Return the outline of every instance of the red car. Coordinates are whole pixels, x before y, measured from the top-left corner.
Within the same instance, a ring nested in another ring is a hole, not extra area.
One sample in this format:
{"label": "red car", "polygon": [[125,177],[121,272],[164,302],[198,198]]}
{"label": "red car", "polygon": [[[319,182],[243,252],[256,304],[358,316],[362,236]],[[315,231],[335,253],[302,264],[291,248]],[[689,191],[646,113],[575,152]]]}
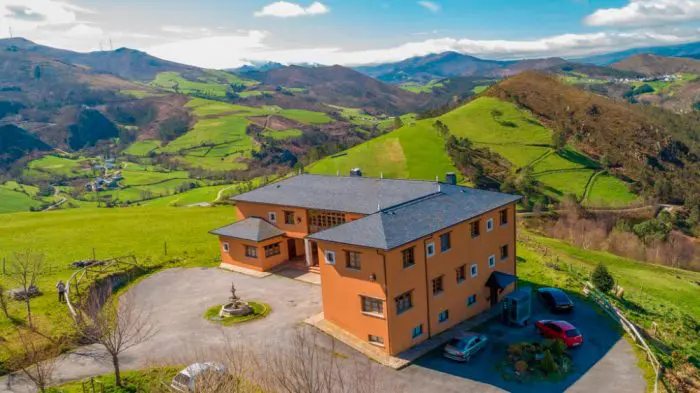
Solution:
{"label": "red car", "polygon": [[551,339],[556,339],[565,343],[568,348],[577,347],[583,343],[583,337],[576,327],[565,321],[561,321],[541,320],[536,322],[535,327],[544,337]]}

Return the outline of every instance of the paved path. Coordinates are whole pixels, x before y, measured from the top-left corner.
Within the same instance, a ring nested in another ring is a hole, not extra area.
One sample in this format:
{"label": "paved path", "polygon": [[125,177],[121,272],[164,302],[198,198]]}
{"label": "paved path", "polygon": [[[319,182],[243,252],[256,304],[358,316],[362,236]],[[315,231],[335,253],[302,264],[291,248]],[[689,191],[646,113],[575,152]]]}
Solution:
{"label": "paved path", "polygon": [[[185,356],[206,353],[207,349],[219,347],[228,340],[257,348],[271,343],[275,345],[288,345],[297,327],[319,333],[311,327],[302,324],[303,320],[321,311],[320,287],[277,275],[259,278],[217,269],[194,268],[190,269],[173,269],[160,272],[142,281],[129,291],[138,299],[139,307],[150,312],[158,333],[149,341],[131,349],[122,356],[123,369],[137,369],[156,364],[180,364],[190,361]],[[530,391],[555,392],[594,392],[643,393],[646,387],[641,372],[636,366],[637,360],[629,343],[615,335],[603,316],[584,304],[576,315],[576,322],[589,320],[583,333],[589,337],[602,332],[600,337],[587,342],[589,348],[583,347],[574,356],[581,357],[581,366],[572,377],[561,383],[549,383],[514,385],[503,382],[494,369],[497,352],[480,354],[469,364],[454,363],[443,359],[438,351],[429,354],[403,370],[397,371],[372,363],[373,368],[391,391],[426,393]],[[245,299],[263,301],[271,305],[273,310],[266,318],[222,329],[204,320],[201,315],[211,306],[226,301],[232,280],[236,285],[239,295]],[[56,374],[57,382],[73,380],[110,372],[111,368],[108,362],[96,361],[93,355],[100,352],[94,347],[83,347],[60,360],[59,370]],[[27,384],[17,380],[11,390],[6,388],[8,379],[4,377],[0,381],[0,392],[24,393],[33,391]],[[335,350],[351,358],[363,360],[362,355],[340,343]],[[519,333],[508,331],[501,335],[508,340],[517,340],[533,332],[529,328]],[[499,324],[490,327],[494,336],[498,336]]]}

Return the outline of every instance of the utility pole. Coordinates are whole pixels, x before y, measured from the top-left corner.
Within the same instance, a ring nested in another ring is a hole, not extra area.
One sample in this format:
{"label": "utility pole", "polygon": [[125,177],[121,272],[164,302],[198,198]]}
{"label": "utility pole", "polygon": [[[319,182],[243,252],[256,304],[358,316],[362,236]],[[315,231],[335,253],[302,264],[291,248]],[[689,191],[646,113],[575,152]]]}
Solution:
{"label": "utility pole", "polygon": [[9,36],[12,40],[13,36],[12,28],[10,25],[9,30]]}

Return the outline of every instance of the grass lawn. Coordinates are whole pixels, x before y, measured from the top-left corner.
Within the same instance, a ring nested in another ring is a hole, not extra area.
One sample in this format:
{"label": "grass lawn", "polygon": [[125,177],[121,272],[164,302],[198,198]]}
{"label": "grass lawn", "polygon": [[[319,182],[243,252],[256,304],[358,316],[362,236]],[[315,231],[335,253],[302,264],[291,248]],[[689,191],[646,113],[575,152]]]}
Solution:
{"label": "grass lawn", "polygon": [[146,140],[142,141],[137,141],[133,143],[126,149],[121,153],[123,154],[137,156],[146,156],[150,152],[161,146],[161,142],[156,140]]}
{"label": "grass lawn", "polygon": [[250,121],[238,115],[228,115],[223,117],[202,119],[198,120],[193,129],[171,142],[163,148],[157,150],[161,152],[176,153],[182,150],[191,148],[207,144],[216,144],[236,141],[242,149],[252,149],[253,141],[245,132]]}
{"label": "grass lawn", "polygon": [[178,72],[162,72],[157,74],[155,79],[149,83],[152,86],[172,91],[178,91],[184,94],[202,94],[214,97],[225,97],[231,83],[239,83],[249,86],[257,83],[245,80],[223,71],[207,70],[205,74],[194,80],[185,79]]}
{"label": "grass lawn", "polygon": [[472,91],[475,94],[479,94],[486,90],[491,85],[478,85],[473,88]]}
{"label": "grass lawn", "polygon": [[[173,377],[186,366],[178,367],[152,368],[134,371],[122,371],[121,375],[125,388],[119,388],[115,386],[116,381],[113,374],[102,375],[94,378],[96,391],[99,391],[99,386],[104,386],[104,393],[126,393],[143,392],[160,391],[163,387],[163,383],[169,385]],[[76,381],[50,388],[47,393],[85,393],[83,386],[82,381]],[[89,379],[84,380],[89,382]]]}
{"label": "grass lawn", "polygon": [[222,305],[221,304],[210,308],[204,313],[204,318],[211,322],[225,326],[230,326],[238,323],[245,322],[265,317],[272,311],[271,307],[266,303],[249,301],[248,305],[253,309],[253,313],[245,316],[234,316],[221,319],[218,318]]}
{"label": "grass lawn", "polygon": [[578,199],[582,198],[584,196],[587,183],[590,178],[595,172],[593,169],[575,169],[575,170],[556,172],[551,172],[539,175],[535,178],[546,186],[558,191],[558,196],[564,196],[568,194],[575,194]]}
{"label": "grass lawn", "polygon": [[300,137],[303,133],[302,131],[297,129],[278,130],[266,129],[262,134],[263,136],[271,138],[277,140],[284,140],[296,138]]}
{"label": "grass lawn", "polygon": [[243,170],[247,168],[247,164],[238,161],[244,154],[234,154],[224,157],[211,156],[201,157],[184,156],[176,157],[176,160],[194,167],[215,171],[239,170]]}
{"label": "grass lawn", "polygon": [[624,182],[616,177],[605,174],[599,174],[594,180],[590,189],[589,194],[586,199],[586,204],[597,206],[609,206],[613,207],[620,206],[625,206],[639,199],[639,197],[630,191],[628,185]]}
{"label": "grass lawn", "polygon": [[0,213],[25,212],[33,207],[35,208],[41,206],[41,202],[34,199],[30,196],[21,192],[15,191],[5,185],[0,185]]}
{"label": "grass lawn", "polygon": [[410,91],[414,93],[431,93],[435,88],[445,86],[440,80],[434,79],[425,84],[421,84],[414,82],[407,82],[400,85],[401,88],[405,90]]}
{"label": "grass lawn", "polygon": [[[543,126],[531,115],[512,104],[489,97],[480,97],[440,117],[454,135],[468,138],[473,142],[500,144],[506,143],[519,144],[538,144],[549,145],[551,141],[551,131]],[[498,111],[503,114],[495,117],[491,111]]]}
{"label": "grass lawn", "polygon": [[[134,254],[142,264],[157,263],[177,259],[177,266],[216,266],[219,256],[217,241],[207,231],[235,221],[235,210],[230,207],[196,208],[191,209],[167,207],[132,207],[113,209],[80,208],[37,213],[12,213],[0,215],[0,259],[6,258],[9,264],[15,253],[27,250],[44,255],[46,275],[37,284],[43,295],[33,299],[32,304],[37,322],[57,336],[72,332],[72,324],[66,307],[57,304],[54,286],[59,279],[66,281],[72,272],[68,265],[73,261],[91,258],[94,250],[97,259],[103,259]],[[13,323],[3,317],[0,321],[0,337],[9,338]],[[19,302],[11,302],[13,315],[24,321],[25,314]],[[18,285],[9,282],[9,277],[0,275],[0,283],[12,289]],[[164,250],[167,241],[167,256]]]}
{"label": "grass lawn", "polygon": [[332,157],[327,157],[313,164],[307,168],[311,173],[347,175],[352,168],[360,167],[366,176],[379,177],[382,173],[385,177],[394,178],[408,178],[430,180],[434,180],[436,176],[443,178],[445,173],[456,170],[444,148],[444,140],[432,128],[432,120],[417,121],[415,125],[407,125],[399,129],[354,147],[339,155]]}

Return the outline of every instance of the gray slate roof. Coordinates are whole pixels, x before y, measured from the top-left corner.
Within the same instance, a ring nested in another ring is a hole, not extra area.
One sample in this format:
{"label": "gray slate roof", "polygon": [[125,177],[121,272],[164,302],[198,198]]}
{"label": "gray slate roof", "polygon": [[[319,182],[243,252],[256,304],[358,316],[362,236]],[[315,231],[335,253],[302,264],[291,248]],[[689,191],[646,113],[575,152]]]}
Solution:
{"label": "gray slate roof", "polygon": [[[466,187],[441,184],[439,193],[435,188],[433,193],[417,200],[383,210],[354,221],[310,235],[308,238],[389,250],[436,232],[520,199],[520,196],[474,189]],[[435,187],[435,183],[428,183]]]}
{"label": "gray slate roof", "polygon": [[437,182],[390,179],[382,179],[363,177],[344,177],[303,174],[286,179],[231,198],[235,201],[253,202],[313,209],[368,214],[374,213],[382,209],[429,195],[437,192]]}
{"label": "gray slate roof", "polygon": [[284,235],[284,232],[278,229],[264,220],[256,217],[250,217],[245,219],[218,229],[210,231],[211,234],[224,236],[241,239],[254,241],[258,242],[278,236]]}

